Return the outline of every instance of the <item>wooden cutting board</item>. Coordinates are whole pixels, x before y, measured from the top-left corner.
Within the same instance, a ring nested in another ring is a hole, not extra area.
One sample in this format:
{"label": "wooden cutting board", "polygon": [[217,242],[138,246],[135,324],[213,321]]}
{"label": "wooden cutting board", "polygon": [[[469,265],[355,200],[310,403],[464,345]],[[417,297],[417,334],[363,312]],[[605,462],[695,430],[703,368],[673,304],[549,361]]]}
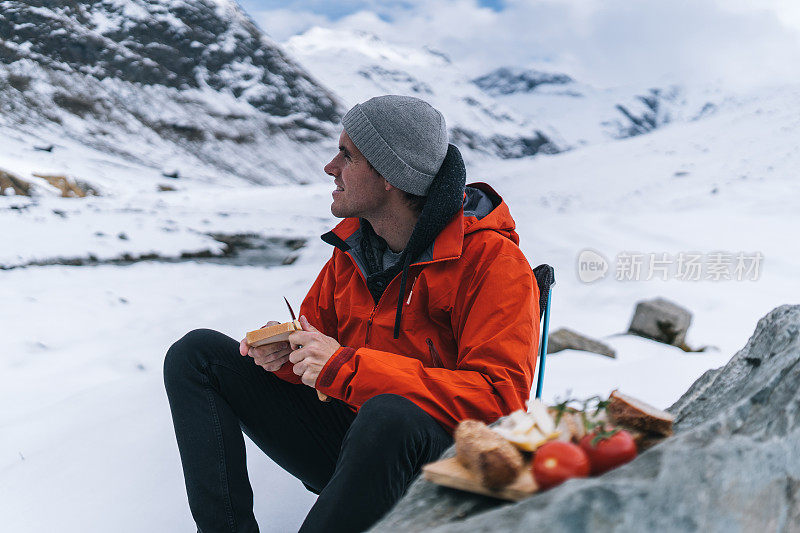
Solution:
{"label": "wooden cutting board", "polygon": [[518,501],[526,498],[537,492],[538,488],[529,468],[524,469],[518,478],[511,484],[501,489],[493,490],[482,486],[474,475],[453,457],[424,465],[422,469],[425,479],[437,484],[448,487],[498,498],[513,501]]}

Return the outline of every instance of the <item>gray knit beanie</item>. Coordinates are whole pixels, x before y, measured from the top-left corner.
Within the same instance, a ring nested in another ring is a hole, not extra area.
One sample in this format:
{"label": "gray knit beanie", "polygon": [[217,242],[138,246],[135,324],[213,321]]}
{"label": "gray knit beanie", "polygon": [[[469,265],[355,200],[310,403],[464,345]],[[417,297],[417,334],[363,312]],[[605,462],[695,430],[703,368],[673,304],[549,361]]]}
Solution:
{"label": "gray knit beanie", "polygon": [[444,116],[424,100],[407,96],[387,95],[372,98],[361,104],[357,104],[343,117],[342,122],[345,131],[358,149],[381,175],[394,186],[404,191],[417,195],[425,196],[446,155],[449,144]]}

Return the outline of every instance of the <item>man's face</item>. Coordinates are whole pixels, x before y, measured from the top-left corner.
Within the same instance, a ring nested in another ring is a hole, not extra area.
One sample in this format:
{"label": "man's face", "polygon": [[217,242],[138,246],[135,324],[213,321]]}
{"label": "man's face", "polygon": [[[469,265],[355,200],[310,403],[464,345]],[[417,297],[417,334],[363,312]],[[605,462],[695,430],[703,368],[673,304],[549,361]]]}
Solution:
{"label": "man's face", "polygon": [[386,204],[389,198],[389,191],[385,189],[386,182],[382,176],[374,169],[370,165],[366,159],[356,147],[344,130],[340,136],[338,153],[324,168],[325,172],[333,177],[338,189],[332,192],[333,200],[331,207],[332,214],[338,218],[357,217],[369,218],[378,213]]}

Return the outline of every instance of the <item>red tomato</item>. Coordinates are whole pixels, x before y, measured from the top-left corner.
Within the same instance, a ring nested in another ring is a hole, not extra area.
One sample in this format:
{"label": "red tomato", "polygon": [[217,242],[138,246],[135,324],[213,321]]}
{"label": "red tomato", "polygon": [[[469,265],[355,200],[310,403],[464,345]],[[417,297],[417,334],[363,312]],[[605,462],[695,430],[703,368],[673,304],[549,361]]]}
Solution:
{"label": "red tomato", "polygon": [[577,445],[570,443],[558,441],[551,441],[541,446],[536,452],[532,466],[533,475],[540,488],[545,489],[555,486],[572,477],[588,477],[590,470],[590,462],[585,452]]}
{"label": "red tomato", "polygon": [[599,440],[596,445],[592,445],[592,440],[598,435],[593,432],[583,437],[579,442],[580,447],[585,451],[589,458],[591,465],[591,471],[592,475],[598,475],[630,461],[636,457],[637,453],[637,449],[634,441],[630,433],[624,430],[621,430],[607,438]]}

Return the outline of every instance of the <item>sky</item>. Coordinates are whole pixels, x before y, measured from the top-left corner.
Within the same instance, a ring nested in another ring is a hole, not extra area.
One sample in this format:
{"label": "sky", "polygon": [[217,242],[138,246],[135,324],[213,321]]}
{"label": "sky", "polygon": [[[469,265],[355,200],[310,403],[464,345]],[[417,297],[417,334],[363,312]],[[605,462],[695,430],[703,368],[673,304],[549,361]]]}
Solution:
{"label": "sky", "polygon": [[313,26],[373,32],[386,41],[430,47],[446,53],[469,75],[480,75],[500,66],[514,66],[566,72],[577,79],[598,86],[610,86],[669,81],[715,82],[746,89],[755,85],[800,82],[800,3],[796,0],[673,0],[669,2],[645,0],[393,0],[380,2],[373,0],[345,0],[331,3],[323,0],[238,0],[269,36],[281,43]]}

